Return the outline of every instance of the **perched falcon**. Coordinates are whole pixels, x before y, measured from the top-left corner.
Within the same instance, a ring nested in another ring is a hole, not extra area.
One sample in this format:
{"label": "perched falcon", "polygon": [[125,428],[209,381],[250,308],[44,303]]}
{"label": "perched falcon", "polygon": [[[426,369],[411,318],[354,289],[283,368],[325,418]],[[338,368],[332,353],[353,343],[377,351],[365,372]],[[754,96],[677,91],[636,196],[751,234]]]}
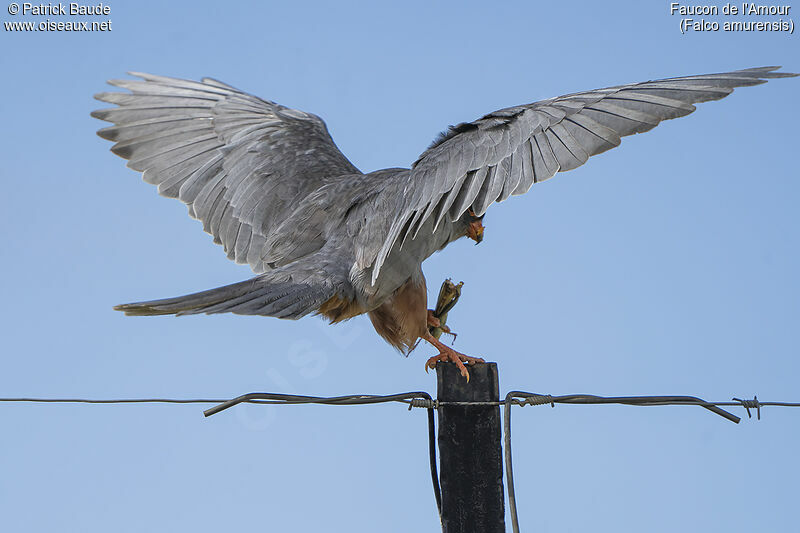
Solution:
{"label": "perched falcon", "polygon": [[97,134],[115,143],[111,150],[122,157],[164,196],[178,198],[236,263],[248,263],[257,275],[249,280],[185,296],[116,306],[129,315],[177,315],[226,312],[296,319],[311,313],[324,314],[333,324],[367,312],[379,336],[406,354],[423,338],[440,351],[426,363],[426,369],[440,360],[453,361],[468,378],[467,365],[481,360],[454,351],[428,332],[438,321],[428,309],[422,261],[464,235],[479,243],[483,236],[482,217],[491,204],[528,191],[533,184],[584,164],[589,157],[618,146],[623,136],[649,131],[661,121],[693,113],[695,103],[721,99],[738,87],[756,85],[771,79],[798,75],[775,71],[780,67],[762,67],[723,73],[664,79],[576,93],[496,111],[474,121],[448,128],[409,168],[391,168],[363,174],[337,149],[320,117],[253,96],[208,77],[198,82],[137,73],[138,80],[113,80],[108,83],[131,92],[103,92],[95,98],[118,106],[93,112],[93,117],[114,123]]}

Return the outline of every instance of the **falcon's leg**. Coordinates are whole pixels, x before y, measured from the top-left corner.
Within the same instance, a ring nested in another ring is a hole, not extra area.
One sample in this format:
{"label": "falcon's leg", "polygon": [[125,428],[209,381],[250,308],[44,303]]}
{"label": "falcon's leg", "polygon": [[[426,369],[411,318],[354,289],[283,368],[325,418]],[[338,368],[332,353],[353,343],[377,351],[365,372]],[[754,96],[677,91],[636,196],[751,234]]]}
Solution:
{"label": "falcon's leg", "polygon": [[440,361],[449,361],[455,363],[460,370],[462,376],[469,380],[469,373],[464,363],[471,365],[486,362],[481,358],[471,357],[456,351],[441,342],[426,331],[422,338],[431,344],[439,350],[439,355],[430,358],[425,364],[426,373],[430,369],[435,369],[436,363]]}
{"label": "falcon's leg", "polygon": [[442,325],[440,319],[435,316],[434,310],[428,309],[427,312],[427,325],[432,328],[439,328],[442,332],[453,336],[453,342],[457,338],[457,333],[451,331],[449,327],[445,325]]}

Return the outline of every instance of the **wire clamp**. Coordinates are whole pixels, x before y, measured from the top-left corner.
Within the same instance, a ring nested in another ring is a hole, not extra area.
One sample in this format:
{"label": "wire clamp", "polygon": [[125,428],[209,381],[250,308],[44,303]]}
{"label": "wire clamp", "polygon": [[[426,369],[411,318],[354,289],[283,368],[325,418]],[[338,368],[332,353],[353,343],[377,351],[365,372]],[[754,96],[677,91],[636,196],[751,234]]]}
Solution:
{"label": "wire clamp", "polygon": [[533,395],[531,396],[527,396],[524,400],[519,403],[520,406],[530,405],[534,406],[537,405],[541,405],[550,404],[551,408],[555,408],[554,402],[554,398],[550,395]]}
{"label": "wire clamp", "polygon": [[434,409],[438,408],[438,402],[430,398],[412,398],[409,402],[408,410],[411,411],[411,409],[415,407],[420,408]]}

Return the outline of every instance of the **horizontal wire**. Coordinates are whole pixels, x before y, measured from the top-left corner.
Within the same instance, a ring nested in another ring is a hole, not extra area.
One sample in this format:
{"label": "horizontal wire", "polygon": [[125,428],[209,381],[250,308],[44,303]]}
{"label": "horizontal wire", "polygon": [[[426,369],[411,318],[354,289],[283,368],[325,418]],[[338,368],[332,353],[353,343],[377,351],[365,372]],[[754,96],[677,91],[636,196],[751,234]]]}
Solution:
{"label": "horizontal wire", "polygon": [[260,396],[247,399],[238,398],[212,399],[135,398],[99,399],[71,398],[38,398],[34,397],[0,398],[0,402],[41,403],[76,403],[99,404],[148,403],[194,404],[205,403],[209,404],[244,403],[269,404],[306,404],[311,403],[327,405],[360,405],[391,402],[410,404],[412,399],[430,399],[429,394],[422,392],[415,392],[384,396],[376,395],[359,395],[332,397],[320,397],[265,393],[253,393],[244,396],[256,395]]}
{"label": "horizontal wire", "polygon": [[242,395],[236,398],[225,401],[203,412],[206,417],[210,416],[241,403],[300,404],[354,405],[359,405],[392,402],[399,402],[411,405],[412,399],[420,399],[432,401],[431,396],[426,392],[419,391],[389,395],[353,395],[330,397],[323,397],[256,392]]}
{"label": "horizontal wire", "polygon": [[224,403],[229,399],[181,399],[159,398],[139,398],[117,399],[90,399],[68,398],[40,398],[22,397],[20,398],[0,398],[0,402],[44,403],[76,403],[99,404],[143,403],[165,403],[184,404],[207,403]]}
{"label": "horizontal wire", "polygon": [[694,405],[703,407],[735,423],[739,423],[740,418],[720,408],[728,406],[739,406],[744,407],[749,417],[751,416],[750,408],[756,409],[758,418],[760,421],[760,408],[766,406],[789,407],[800,407],[800,402],[762,402],[755,397],[751,400],[743,400],[735,397],[730,401],[711,402],[692,396],[634,396],[606,397],[582,394],[555,396],[517,391],[513,391],[508,394],[504,403],[511,403],[517,405],[542,405],[549,404],[554,407],[554,403],[571,404],[615,404],[639,406]]}
{"label": "horizontal wire", "polygon": [[[107,399],[18,397],[0,398],[0,402],[39,403],[75,403],[98,404],[151,403],[184,404],[230,404],[221,409],[216,409],[212,414],[228,408],[239,403],[272,404],[362,405],[391,402],[400,402],[412,407],[435,408],[442,406],[496,406],[505,405],[505,401],[486,401],[466,402],[433,400],[427,392],[410,392],[391,395],[355,395],[331,397],[321,397],[266,393],[252,393],[232,399],[129,398]],[[515,391],[511,393],[511,404],[521,406],[557,403],[566,404],[615,404],[645,406],[658,405],[695,405],[705,407],[741,406],[754,408],[767,406],[790,407],[800,407],[800,402],[778,402],[754,400],[743,400],[712,402],[689,396],[651,396],[609,397],[581,394],[555,396]]]}

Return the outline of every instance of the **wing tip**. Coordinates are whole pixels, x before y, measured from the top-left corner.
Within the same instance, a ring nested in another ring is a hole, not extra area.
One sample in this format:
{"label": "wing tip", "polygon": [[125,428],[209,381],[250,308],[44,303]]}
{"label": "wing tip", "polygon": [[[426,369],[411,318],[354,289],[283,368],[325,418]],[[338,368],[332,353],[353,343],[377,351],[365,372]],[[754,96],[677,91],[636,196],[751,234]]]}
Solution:
{"label": "wing tip", "polygon": [[129,70],[131,71],[126,71],[126,74],[132,76],[140,78],[146,80],[149,78],[151,78],[155,76],[144,72]]}
{"label": "wing tip", "polygon": [[158,314],[156,311],[149,306],[138,304],[121,304],[113,306],[113,310],[123,312],[127,316],[148,316]]}
{"label": "wing tip", "polygon": [[768,73],[771,74],[767,77],[771,79],[776,78],[789,78],[796,77],[800,76],[800,73],[784,72],[774,72],[772,73]]}
{"label": "wing tip", "polygon": [[111,94],[121,94],[119,93],[115,93],[108,91],[104,91],[102,92],[98,92],[93,95],[93,99],[106,103],[115,103],[111,101]]}
{"label": "wing tip", "polygon": [[753,67],[755,68],[744,69],[735,72],[750,73],[755,74],[756,77],[770,79],[795,77],[800,76],[798,73],[786,72],[774,72],[784,67],[778,65],[772,65],[774,66]]}
{"label": "wing tip", "polygon": [[139,303],[135,303],[121,304],[113,306],[113,310],[122,312],[126,316],[159,316],[168,315],[181,316],[185,314],[192,314],[193,309],[181,310],[180,311],[173,309],[162,309],[150,302],[143,302]]}
{"label": "wing tip", "polygon": [[108,122],[114,122],[108,118],[109,112],[116,108],[108,108],[106,109],[93,110],[90,114],[91,117]]}
{"label": "wing tip", "polygon": [[[110,148],[111,152],[120,157],[127,160],[130,159],[133,154],[132,148],[128,145],[117,143]],[[97,132],[99,136],[102,130]]]}
{"label": "wing tip", "polygon": [[117,99],[121,96],[127,95],[128,93],[115,92],[109,91],[103,91],[105,92],[100,92],[93,95],[93,99],[107,103],[113,104],[117,104]]}

